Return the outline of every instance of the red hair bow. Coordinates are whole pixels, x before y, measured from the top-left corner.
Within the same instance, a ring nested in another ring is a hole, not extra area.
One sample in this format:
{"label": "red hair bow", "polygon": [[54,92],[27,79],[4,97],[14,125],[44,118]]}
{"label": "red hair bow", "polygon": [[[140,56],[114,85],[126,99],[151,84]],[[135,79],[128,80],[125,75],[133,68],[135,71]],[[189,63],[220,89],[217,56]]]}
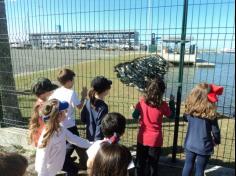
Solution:
{"label": "red hair bow", "polygon": [[120,141],[120,137],[115,133],[114,134],[111,138],[110,137],[108,142],[111,144],[115,144],[119,142]]}
{"label": "red hair bow", "polygon": [[209,84],[209,85],[208,100],[213,103],[214,103],[218,101],[218,99],[217,95],[222,95],[223,93],[224,87],[215,85],[213,84]]}

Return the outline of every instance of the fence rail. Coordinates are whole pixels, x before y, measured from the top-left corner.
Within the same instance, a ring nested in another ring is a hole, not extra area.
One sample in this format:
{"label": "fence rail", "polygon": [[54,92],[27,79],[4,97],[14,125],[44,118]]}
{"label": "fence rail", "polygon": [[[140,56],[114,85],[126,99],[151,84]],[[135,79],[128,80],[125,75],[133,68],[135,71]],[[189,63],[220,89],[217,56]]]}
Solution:
{"label": "fence rail", "polygon": [[[177,99],[177,119],[165,119],[163,123],[164,143],[164,155],[179,159],[184,159],[183,144],[186,133],[186,125],[181,116],[183,112],[183,101],[190,90],[197,84],[201,82],[214,82],[225,87],[225,93],[220,98],[218,106],[219,117],[222,139],[222,144],[216,148],[211,163],[234,167],[235,163],[235,45],[235,0],[229,0],[134,0],[91,0],[87,1],[79,0],[63,0],[59,2],[51,0],[0,0],[0,111],[1,127],[12,126],[27,128],[29,118],[35,98],[30,92],[31,83],[38,77],[43,76],[55,81],[58,69],[65,67],[73,69],[76,73],[75,89],[78,93],[83,86],[89,87],[91,79],[97,75],[104,75],[112,79],[114,84],[107,100],[110,111],[117,111],[126,115],[128,124],[123,143],[132,148],[136,147],[137,122],[130,119],[131,113],[129,107],[137,102],[140,92],[121,83],[114,72],[114,65],[152,54],[158,54],[163,56],[170,64],[165,80],[167,85],[165,96],[166,101],[172,93]],[[84,134],[84,126],[79,123],[81,134]],[[76,116],[79,122],[79,112]]]}

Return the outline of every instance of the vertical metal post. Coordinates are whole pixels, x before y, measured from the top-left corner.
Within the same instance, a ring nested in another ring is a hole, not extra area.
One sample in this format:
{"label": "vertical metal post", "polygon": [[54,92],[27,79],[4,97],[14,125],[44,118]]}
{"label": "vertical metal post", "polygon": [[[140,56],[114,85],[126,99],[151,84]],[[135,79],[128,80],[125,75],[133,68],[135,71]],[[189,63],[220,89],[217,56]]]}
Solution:
{"label": "vertical metal post", "polygon": [[0,64],[0,106],[1,110],[0,111],[1,115],[4,115],[4,119],[14,120],[18,120],[22,119],[21,113],[19,109],[18,101],[16,93],[15,82],[13,73],[13,69],[11,61],[11,57],[8,32],[7,26],[7,22],[5,6],[5,1],[3,0],[4,1],[0,1],[0,57],[1,55]]}
{"label": "vertical metal post", "polygon": [[150,45],[149,40],[149,31],[151,31],[152,21],[151,16],[151,12],[152,0],[148,0],[148,6],[147,21],[147,29],[148,33],[147,31],[148,37],[148,42],[146,42],[147,44],[147,52],[149,52],[150,48],[151,43]]}
{"label": "vertical metal post", "polygon": [[[2,100],[1,96],[2,98],[1,91],[0,89],[0,122],[1,122],[3,118],[2,104],[2,101],[1,98]],[[1,127],[1,123],[0,123],[0,127]]]}
{"label": "vertical metal post", "polygon": [[175,121],[174,136],[173,145],[172,158],[172,162],[176,162],[176,156],[178,143],[178,139],[179,121],[181,105],[182,87],[183,79],[184,61],[185,50],[186,32],[187,24],[188,6],[188,0],[184,0],[183,16],[182,25],[181,43],[180,61],[179,66],[179,73],[178,86],[177,99],[176,116]]}

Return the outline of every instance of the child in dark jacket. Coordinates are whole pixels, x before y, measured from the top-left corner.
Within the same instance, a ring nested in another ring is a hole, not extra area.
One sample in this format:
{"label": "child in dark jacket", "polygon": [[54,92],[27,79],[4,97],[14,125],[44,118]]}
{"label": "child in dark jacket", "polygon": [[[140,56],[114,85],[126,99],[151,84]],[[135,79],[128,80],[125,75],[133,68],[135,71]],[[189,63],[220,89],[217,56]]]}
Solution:
{"label": "child in dark jacket", "polygon": [[97,76],[92,80],[91,85],[92,89],[89,92],[89,99],[86,103],[81,112],[81,121],[86,124],[86,135],[88,140],[91,141],[102,140],[104,137],[101,130],[101,124],[102,120],[104,117],[108,112],[108,107],[104,100],[105,98],[109,93],[112,83],[112,81],[102,76]]}
{"label": "child in dark jacket", "polygon": [[188,128],[184,146],[185,148],[185,152],[186,158],[182,176],[190,176],[192,171],[195,163],[195,176],[204,176],[204,171],[211,155],[214,149],[214,146],[220,144],[220,131],[217,120],[216,115],[216,103],[218,100],[217,95],[221,95],[223,92],[223,87],[217,86],[212,84],[202,83],[194,88],[189,95],[186,100],[184,120],[188,121]]}

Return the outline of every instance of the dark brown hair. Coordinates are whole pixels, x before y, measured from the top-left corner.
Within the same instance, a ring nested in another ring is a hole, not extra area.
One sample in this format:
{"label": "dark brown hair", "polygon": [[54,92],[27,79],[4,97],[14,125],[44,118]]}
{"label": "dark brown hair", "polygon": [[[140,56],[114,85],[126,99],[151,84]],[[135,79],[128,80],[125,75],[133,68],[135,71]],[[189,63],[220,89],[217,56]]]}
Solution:
{"label": "dark brown hair", "polygon": [[126,125],[126,118],[122,115],[120,113],[112,112],[113,113],[108,113],[103,119],[101,125],[102,133],[103,133],[105,137],[111,137],[116,133],[119,137],[123,135],[125,131]]}
{"label": "dark brown hair", "polygon": [[128,167],[131,161],[132,161],[132,157],[130,151],[125,146],[118,144],[112,144],[105,142],[101,145],[101,147],[97,154],[96,154],[90,174],[90,176],[126,176],[128,172]]}
{"label": "dark brown hair", "polygon": [[206,83],[200,83],[202,84],[198,84],[195,88],[194,87],[186,99],[185,104],[185,113],[190,115],[202,118],[206,118],[212,120],[216,118],[216,105],[208,100],[208,93],[209,85]]}
{"label": "dark brown hair", "polygon": [[96,94],[100,94],[106,91],[111,89],[112,81],[108,79],[103,76],[99,76],[95,77],[92,81],[91,84],[92,89],[90,90],[88,94],[89,96],[90,101],[92,106],[95,106],[97,100],[95,96]]}
{"label": "dark brown hair", "polygon": [[68,81],[72,81],[74,79],[75,75],[75,74],[72,70],[65,68],[61,70],[60,70],[58,74],[57,79],[60,83],[61,85],[65,85]]}
{"label": "dark brown hair", "polygon": [[156,77],[158,78],[153,79],[148,82],[147,87],[145,91],[145,100],[148,105],[154,107],[160,107],[163,101],[163,95],[165,91],[166,87],[164,82],[160,77]]}
{"label": "dark brown hair", "polygon": [[7,176],[23,176],[25,173],[28,166],[28,162],[26,158],[23,156],[19,154],[15,153],[0,153],[0,175],[3,174]]}

